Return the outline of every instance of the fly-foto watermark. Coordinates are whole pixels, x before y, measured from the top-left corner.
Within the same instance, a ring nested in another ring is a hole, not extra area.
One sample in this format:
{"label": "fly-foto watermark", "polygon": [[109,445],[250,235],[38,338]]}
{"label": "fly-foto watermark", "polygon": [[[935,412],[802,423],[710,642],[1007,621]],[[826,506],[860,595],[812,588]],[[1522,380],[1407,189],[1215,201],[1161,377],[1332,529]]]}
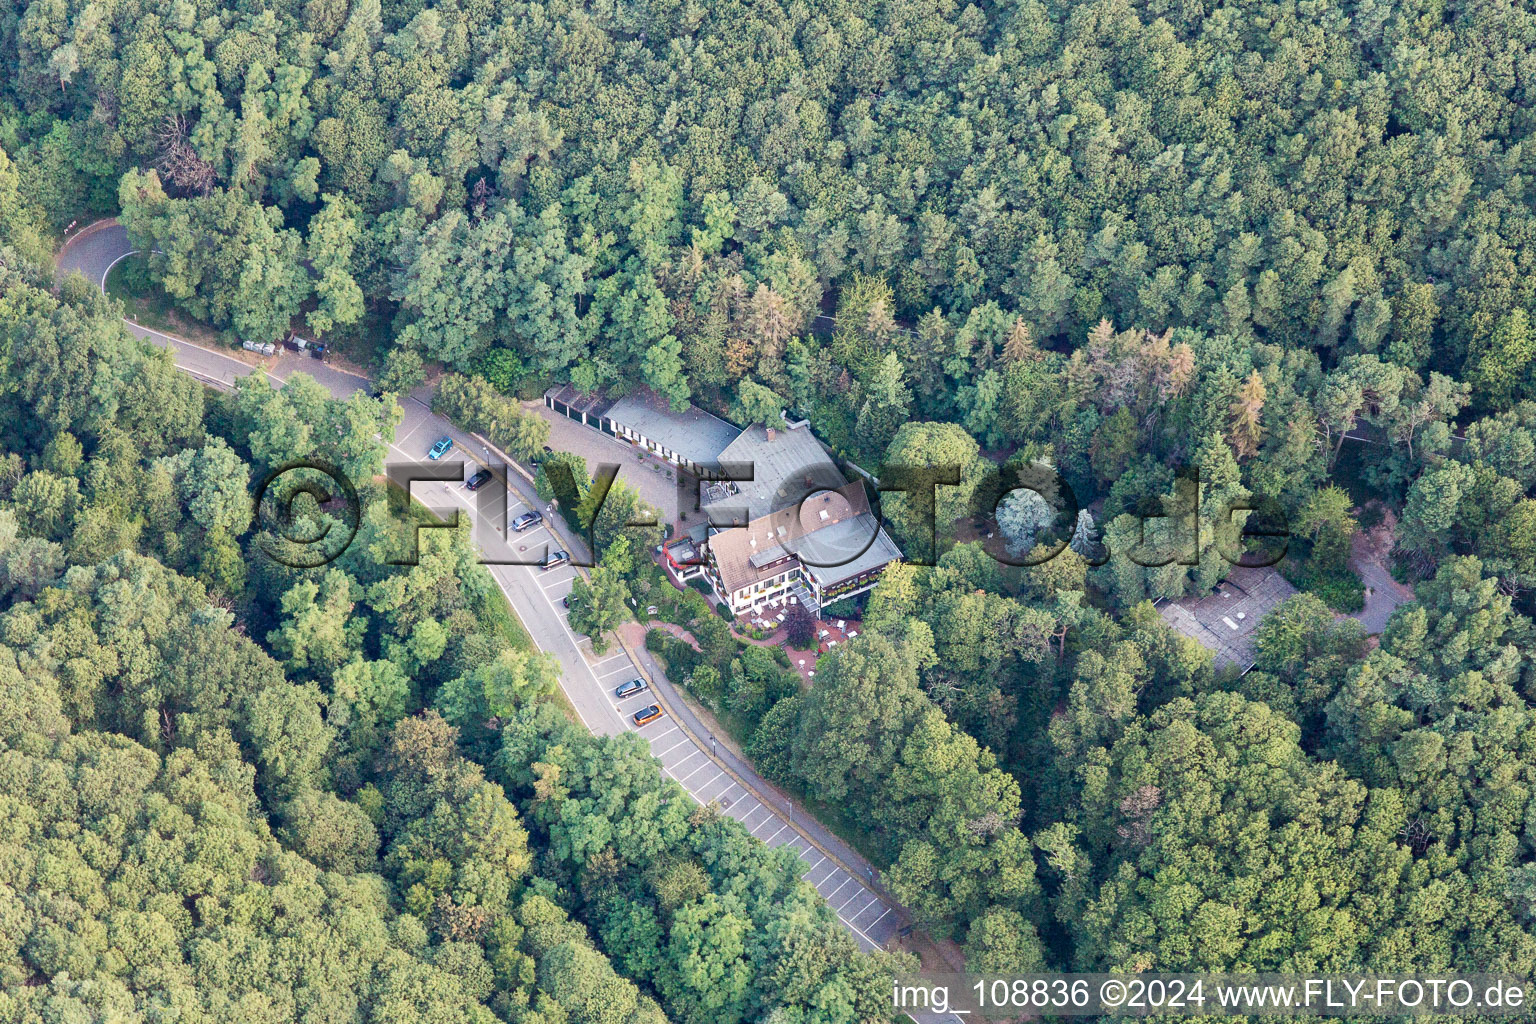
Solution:
{"label": "fly-foto watermark", "polygon": [[[362,522],[358,489],[337,466],[318,460],[301,460],[278,466],[255,481],[253,497],[258,549],[279,564],[302,569],[323,567],[346,552]],[[1118,553],[1138,566],[1195,565],[1210,547],[1201,541],[1207,523],[1237,526],[1215,553],[1233,565],[1267,567],[1284,558],[1290,537],[1277,503],[1253,497],[1223,503],[1214,517],[1203,516],[1199,469],[1191,466],[1175,474],[1173,494],[1145,501],[1131,515],[1139,524],[1136,541]],[[460,513],[469,513],[482,564],[544,566],[560,549],[551,542],[517,543],[521,516],[505,462],[488,462],[470,480],[478,482],[441,509],[452,517],[432,523],[401,517],[411,529],[406,552],[387,559],[390,565],[417,565],[421,530],[458,529]],[[894,497],[903,503],[904,561],[932,566],[940,552],[939,513],[946,488],[961,485],[960,467],[886,465],[868,486],[876,495],[872,528],[830,553],[818,548],[814,565],[832,567],[856,562],[890,523],[879,505]],[[995,522],[999,508],[1017,491],[1034,491],[1054,513],[1054,522],[1040,536],[1053,539],[1022,554],[1009,550],[1008,539],[996,531],[976,535],[986,552],[1001,564],[1023,567],[1042,564],[1066,553],[1079,508],[1073,489],[1054,467],[1036,462],[1022,468],[992,469],[975,487],[965,518]],[[595,525],[610,496],[621,467],[611,463],[599,464],[590,483],[580,488],[568,463],[553,461],[543,469],[554,500],[532,508],[537,517],[582,507],[584,522],[572,530],[585,542],[585,551],[562,552],[574,565],[591,566],[601,557]],[[702,495],[725,484],[756,480],[753,464],[723,465],[700,477],[678,473],[678,507],[702,512],[709,534],[753,527],[743,507],[726,497],[703,503]],[[774,509],[808,510],[824,495],[848,485],[818,465],[786,474],[776,484]],[[402,494],[411,495],[413,484],[464,484],[465,462],[425,461],[387,464],[386,477]],[[1104,565],[1112,553],[1103,542],[1073,549],[1091,565]],[[623,528],[658,528],[657,514],[646,508],[640,517],[624,522]],[[778,539],[792,555],[800,538],[789,534]],[[1148,539],[1149,524],[1158,522],[1156,543]]]}

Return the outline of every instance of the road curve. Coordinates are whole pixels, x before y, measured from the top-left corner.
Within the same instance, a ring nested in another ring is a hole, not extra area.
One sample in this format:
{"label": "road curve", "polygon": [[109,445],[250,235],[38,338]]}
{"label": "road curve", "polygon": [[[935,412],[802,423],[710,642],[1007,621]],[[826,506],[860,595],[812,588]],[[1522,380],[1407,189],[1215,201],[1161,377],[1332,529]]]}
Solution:
{"label": "road curve", "polygon": [[[491,565],[489,571],[537,646],[555,657],[561,666],[560,686],[583,722],[593,733],[614,735],[633,730],[646,741],[664,770],[701,804],[713,801],[767,845],[792,847],[806,866],[805,877],[826,900],[858,944],[866,950],[885,947],[911,919],[904,909],[870,884],[870,866],[802,810],[790,811],[788,801],[734,756],[727,762],[701,732],[697,720],[685,713],[684,729],[672,714],[637,729],[630,715],[660,695],[669,708],[680,703],[653,661],[643,674],[628,654],[616,647],[601,657],[593,653],[588,639],[571,632],[562,603],[577,573],[568,567],[542,572],[526,565]],[[390,446],[392,460],[419,461],[437,437],[453,436],[457,452],[470,455],[469,472],[482,462],[501,462],[505,457],[431,411],[425,391],[403,400],[404,417]],[[102,291],[112,265],[135,251],[124,227],[110,218],[88,226],[68,240],[55,261],[58,280],[77,271]],[[225,388],[259,368],[239,359],[125,320],[131,333],[174,352],[177,367],[209,384]],[[308,373],[342,400],[370,385],[369,379],[285,350],[266,361],[265,373],[278,385],[296,372]],[[526,558],[544,543],[574,549],[558,516],[546,512],[545,525],[505,541],[494,535],[481,546],[490,558]],[[434,510],[473,514],[472,502],[459,485],[417,483],[412,496]],[[543,506],[519,473],[509,473],[508,516]],[[612,694],[618,684],[643,675],[652,678],[655,689],[621,701]],[[925,1024],[960,1021],[956,1016],[923,1014],[914,1018]]]}

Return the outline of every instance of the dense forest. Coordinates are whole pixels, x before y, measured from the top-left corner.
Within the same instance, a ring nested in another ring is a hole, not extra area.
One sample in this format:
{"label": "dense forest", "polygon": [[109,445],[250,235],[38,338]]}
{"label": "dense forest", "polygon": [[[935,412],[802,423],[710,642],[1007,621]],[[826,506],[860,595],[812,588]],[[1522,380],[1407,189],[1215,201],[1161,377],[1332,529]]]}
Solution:
{"label": "dense forest", "polygon": [[6,356],[0,406],[0,1021],[82,1020],[472,1022],[853,1022],[885,1019],[890,971],[911,962],[904,954],[864,955],[805,881],[793,852],[763,847],[737,823],[691,801],[634,736],[600,739],[571,724],[553,702],[554,666],[511,621],[463,530],[429,532],[414,566],[390,566],[411,524],[378,482],[366,488],[356,543],[323,570],[289,569],[261,554],[264,526],[252,522],[250,483],[264,468],[299,456],[331,460],[364,481],[381,479],[383,441],[400,413],[392,398],[339,401],[302,376],[278,390],[257,377],[222,395],[177,372],[169,354],[130,337],[100,294],[70,281],[55,295],[12,163],[0,161],[0,332]]}
{"label": "dense forest", "polygon": [[[356,544],[324,570],[285,569],[259,556],[248,481],[286,459],[321,457],[374,477],[399,393],[444,370],[438,402],[535,448],[515,404],[561,381],[618,395],[641,385],[745,424],[801,414],[837,453],[866,467],[958,466],[960,483],[938,491],[936,540],[917,502],[888,495],[882,510],[908,555],[857,608],[862,636],[824,656],[810,689],[735,639],[698,594],[673,600],[701,648],[655,645],[702,703],[744,725],[744,749],[762,773],[820,807],[873,808],[857,840],[933,939],[956,942],[973,970],[1428,970],[1536,975],[1536,663],[1536,13],[1515,3],[1355,2],[637,3],[33,0],[0,13],[0,358],[0,808],[0,1021],[176,1015],[191,1020],[854,1022],[885,1019],[894,954],[861,955],[795,866],[667,781],[639,742],[591,737],[560,713],[553,666],[508,627],[465,535],[439,535],[411,568],[383,564],[405,514],[370,486]],[[116,215],[148,258],[137,274],[230,345],[305,330],[377,376],[385,397],[337,402],[312,381],[208,393],[122,331],[113,301],[48,269],[66,225]],[[1152,602],[1208,594],[1264,522],[1285,523],[1290,547],[1277,568],[1299,590],[1262,623],[1252,670],[1241,675],[1165,624]],[[1367,637],[1352,554],[1367,529],[1391,534],[1391,572],[1416,595]],[[604,562],[579,600],[618,609],[658,579],[608,515]],[[1055,471],[1045,502],[1009,487],[1043,466]]]}

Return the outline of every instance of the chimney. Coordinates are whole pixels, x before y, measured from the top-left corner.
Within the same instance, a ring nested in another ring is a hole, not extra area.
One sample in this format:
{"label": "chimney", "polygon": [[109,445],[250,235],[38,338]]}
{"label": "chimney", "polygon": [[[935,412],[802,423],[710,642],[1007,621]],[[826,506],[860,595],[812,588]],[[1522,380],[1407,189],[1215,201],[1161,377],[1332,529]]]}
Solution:
{"label": "chimney", "polygon": [[776,437],[776,432],[775,428],[765,425],[766,440],[770,442],[774,441]]}

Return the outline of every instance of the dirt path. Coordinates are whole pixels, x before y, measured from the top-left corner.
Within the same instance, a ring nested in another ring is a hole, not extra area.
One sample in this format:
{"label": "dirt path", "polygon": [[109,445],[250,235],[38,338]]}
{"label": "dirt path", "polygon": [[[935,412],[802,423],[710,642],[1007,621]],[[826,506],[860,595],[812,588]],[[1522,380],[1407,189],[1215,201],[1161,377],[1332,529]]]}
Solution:
{"label": "dirt path", "polygon": [[1394,611],[1398,606],[1415,600],[1414,590],[1393,578],[1388,567],[1391,551],[1395,541],[1396,516],[1387,509],[1382,523],[1368,531],[1359,531],[1353,540],[1350,564],[1365,585],[1365,602],[1362,610],[1350,616],[1361,622],[1367,634],[1381,634]]}

